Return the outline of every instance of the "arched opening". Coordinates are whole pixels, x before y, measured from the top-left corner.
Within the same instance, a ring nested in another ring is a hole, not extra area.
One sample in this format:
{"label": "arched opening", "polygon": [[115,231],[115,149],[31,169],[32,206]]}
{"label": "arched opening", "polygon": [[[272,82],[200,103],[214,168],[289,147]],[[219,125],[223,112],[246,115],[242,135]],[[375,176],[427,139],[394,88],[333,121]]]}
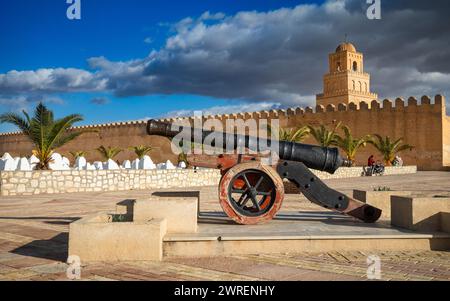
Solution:
{"label": "arched opening", "polygon": [[362,91],[362,84],[363,83],[359,82],[359,91],[363,92]]}
{"label": "arched opening", "polygon": [[353,63],[353,71],[358,71],[358,65],[356,61],[354,62]]}
{"label": "arched opening", "polygon": [[352,80],[352,87],[353,89],[351,90],[355,91],[356,89],[355,82],[356,81]]}
{"label": "arched opening", "polygon": [[341,63],[339,62],[337,62],[336,69],[337,71],[341,71]]}

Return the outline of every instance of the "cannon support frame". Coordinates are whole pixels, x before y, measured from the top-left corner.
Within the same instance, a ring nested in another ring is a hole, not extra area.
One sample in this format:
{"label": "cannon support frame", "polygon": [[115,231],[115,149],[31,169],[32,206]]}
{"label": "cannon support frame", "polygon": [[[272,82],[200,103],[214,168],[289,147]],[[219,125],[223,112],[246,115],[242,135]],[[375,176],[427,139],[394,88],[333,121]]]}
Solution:
{"label": "cannon support frame", "polygon": [[[192,166],[220,169],[222,173],[222,178],[219,185],[219,195],[220,203],[225,213],[238,224],[255,224],[270,221],[280,209],[284,198],[284,189],[283,180],[286,179],[295,184],[308,200],[320,206],[358,219],[367,223],[374,223],[380,218],[382,210],[356,200],[328,187],[323,181],[312,172],[310,168],[334,173],[340,166],[347,166],[348,161],[340,157],[337,148],[327,148],[290,142],[280,142],[279,153],[281,160],[272,166],[261,162],[264,157],[260,154],[252,155],[236,154],[204,155],[187,155],[187,161]],[[209,135],[218,135],[223,136],[223,140],[232,144],[236,149],[239,144],[235,141],[241,141],[246,148],[253,151],[263,151],[261,145],[271,144],[275,141],[263,141],[256,137],[244,136],[226,133],[202,131],[202,129],[184,128],[170,124],[149,119],[146,132],[150,135],[160,135],[173,138],[182,130],[188,131],[192,137],[200,137],[202,142]],[[265,182],[265,191],[258,190],[261,182]],[[233,197],[231,192],[237,191],[242,194],[237,198]],[[247,172],[255,179],[251,180],[246,177]],[[246,206],[249,201],[252,206]]]}

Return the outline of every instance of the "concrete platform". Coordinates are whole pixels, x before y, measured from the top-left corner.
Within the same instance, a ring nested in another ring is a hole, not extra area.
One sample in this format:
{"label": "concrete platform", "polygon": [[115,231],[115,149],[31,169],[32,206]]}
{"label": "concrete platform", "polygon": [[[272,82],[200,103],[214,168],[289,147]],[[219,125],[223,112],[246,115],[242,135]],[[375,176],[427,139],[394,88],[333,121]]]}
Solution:
{"label": "concrete platform", "polygon": [[163,248],[165,257],[188,257],[234,255],[312,252],[345,251],[376,251],[383,250],[396,251],[419,250],[450,250],[450,234],[444,233],[420,233],[393,227],[385,223],[365,224],[348,217],[332,212],[281,212],[274,220],[265,225],[244,226],[234,224],[221,212],[200,213],[198,233],[192,234],[169,234],[165,236]]}

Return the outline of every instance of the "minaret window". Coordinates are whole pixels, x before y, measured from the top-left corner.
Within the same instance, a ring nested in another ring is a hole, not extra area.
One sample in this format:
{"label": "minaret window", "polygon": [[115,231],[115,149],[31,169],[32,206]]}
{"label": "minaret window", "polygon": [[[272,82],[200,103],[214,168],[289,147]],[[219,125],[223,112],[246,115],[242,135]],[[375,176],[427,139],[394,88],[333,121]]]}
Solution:
{"label": "minaret window", "polygon": [[353,63],[353,71],[358,71],[358,65],[356,61],[354,62]]}

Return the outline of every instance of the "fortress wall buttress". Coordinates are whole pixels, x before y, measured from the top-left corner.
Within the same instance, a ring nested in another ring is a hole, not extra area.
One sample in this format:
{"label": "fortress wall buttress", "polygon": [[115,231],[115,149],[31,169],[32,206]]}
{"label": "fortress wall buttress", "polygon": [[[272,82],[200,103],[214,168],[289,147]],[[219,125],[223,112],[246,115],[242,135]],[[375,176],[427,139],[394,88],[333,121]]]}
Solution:
{"label": "fortress wall buttress", "polygon": [[443,151],[443,166],[448,170],[450,170],[450,116],[446,116],[446,106],[445,108],[446,101],[444,97],[440,95],[438,95],[435,100],[436,104],[441,104],[442,108],[443,116],[443,123],[442,127],[443,133],[443,141],[442,145]]}
{"label": "fortress wall buttress", "polygon": [[443,129],[444,133],[443,150],[443,165],[449,169],[450,169],[450,117],[446,116],[444,120],[444,125]]}

